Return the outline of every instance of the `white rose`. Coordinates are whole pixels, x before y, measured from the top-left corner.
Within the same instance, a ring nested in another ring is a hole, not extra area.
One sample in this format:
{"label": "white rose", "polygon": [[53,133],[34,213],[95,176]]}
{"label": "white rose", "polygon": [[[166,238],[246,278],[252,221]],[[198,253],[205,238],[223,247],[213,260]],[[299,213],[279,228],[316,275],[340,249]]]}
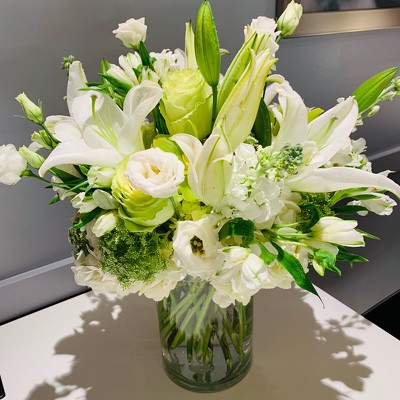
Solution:
{"label": "white rose", "polygon": [[260,16],[256,19],[253,19],[250,25],[245,26],[244,30],[245,36],[245,42],[255,33],[259,35],[265,35],[269,37],[265,46],[266,48],[270,49],[272,55],[279,49],[279,45],[276,42],[276,38],[279,32],[275,32],[276,28],[276,24],[274,20],[270,18],[264,16]]}
{"label": "white rose", "polygon": [[147,27],[145,24],[145,18],[135,19],[131,18],[125,22],[119,24],[117,29],[113,31],[117,38],[121,40],[126,47],[131,48],[137,48],[142,40],[144,42],[146,38]]}
{"label": "white rose", "polygon": [[134,153],[130,158],[127,164],[125,175],[129,181],[133,188],[137,189],[155,198],[167,198],[172,196],[178,191],[178,185],[184,181],[184,165],[175,154],[163,151],[158,148],[152,148],[140,152]]}
{"label": "white rose", "polygon": [[296,3],[292,0],[279,18],[277,22],[278,30],[281,31],[281,37],[284,38],[293,34],[299,23],[303,10],[301,4]]}
{"label": "white rose", "polygon": [[22,157],[16,149],[14,145],[10,144],[0,146],[0,183],[8,185],[14,185],[21,179],[21,175],[23,171],[27,168],[27,163]]}
{"label": "white rose", "polygon": [[215,227],[219,217],[212,215],[208,215],[197,221],[178,221],[173,240],[173,245],[174,253],[172,258],[175,263],[185,269],[187,273],[195,277],[199,277],[206,279],[212,276],[220,264],[220,255],[218,251],[221,247]]}

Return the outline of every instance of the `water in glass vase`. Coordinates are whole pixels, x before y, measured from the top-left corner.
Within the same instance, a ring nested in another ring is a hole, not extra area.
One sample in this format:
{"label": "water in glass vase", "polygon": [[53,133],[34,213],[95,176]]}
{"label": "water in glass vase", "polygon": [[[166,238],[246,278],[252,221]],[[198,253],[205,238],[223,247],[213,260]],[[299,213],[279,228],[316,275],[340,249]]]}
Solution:
{"label": "water in glass vase", "polygon": [[251,366],[252,350],[252,327],[253,307],[252,300],[246,306],[238,302],[223,309],[211,300],[215,290],[210,284],[204,281],[194,279],[180,282],[167,298],[157,303],[163,361],[166,373],[175,383],[189,390],[199,392],[215,392],[229,388],[244,378]]}

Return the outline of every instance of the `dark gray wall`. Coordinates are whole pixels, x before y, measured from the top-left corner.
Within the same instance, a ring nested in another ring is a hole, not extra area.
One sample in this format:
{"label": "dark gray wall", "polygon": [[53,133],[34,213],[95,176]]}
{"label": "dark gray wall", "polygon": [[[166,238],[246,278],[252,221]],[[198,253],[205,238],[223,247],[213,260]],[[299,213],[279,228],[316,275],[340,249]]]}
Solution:
{"label": "dark gray wall", "polygon": [[[153,51],[184,46],[184,22],[195,17],[200,0],[117,0],[105,2],[90,0],[2,0],[0,7],[0,79],[1,83],[0,102],[0,143],[27,144],[34,126],[23,119],[14,117],[21,114],[19,106],[13,98],[23,90],[31,99],[42,99],[46,115],[67,113],[63,98],[65,94],[66,76],[59,68],[61,57],[72,53],[83,62],[89,79],[95,80],[101,58],[106,57],[113,63],[125,50],[110,32],[120,23],[131,17],[145,16],[148,27],[148,47]],[[338,97],[349,95],[357,85],[371,75],[385,68],[400,64],[400,29],[291,39],[282,41],[277,72],[282,73],[302,95],[309,106],[332,107]],[[70,251],[66,233],[73,213],[69,204],[47,205],[53,195],[50,189],[44,190],[39,182],[25,181],[14,187],[0,186],[0,284],[10,289],[14,276],[69,257]],[[221,46],[235,53],[242,43],[244,25],[259,15],[275,16],[275,1],[261,0],[230,0],[225,2],[211,0],[220,36]],[[399,146],[400,101],[385,105],[380,113],[361,128],[359,133],[368,139],[368,153],[376,157]],[[385,271],[385,263],[379,258],[342,281],[340,290],[346,293],[345,301],[361,312],[393,289],[393,279],[387,279],[384,284],[374,283],[377,292],[373,297],[361,290],[354,295],[354,288],[370,276],[366,272],[378,262],[383,276],[391,276],[393,269]],[[73,283],[72,274],[64,273],[70,261],[66,261],[59,279],[43,280],[42,288],[36,275],[34,286],[19,287],[18,291],[27,290],[32,298],[31,309],[50,301],[43,293],[49,284],[55,285],[52,291],[53,301],[80,290]],[[26,300],[19,305],[19,297],[17,292],[9,307],[3,307],[6,316],[0,316],[0,320],[9,318],[20,310],[29,308]],[[397,155],[379,160],[381,168],[399,169]],[[373,253],[382,254],[380,243],[369,243]],[[337,284],[331,284],[329,277],[323,283],[327,289],[335,291]],[[13,291],[0,289],[0,294]],[[392,234],[398,238],[398,228]],[[20,275],[22,281],[27,275]]]}

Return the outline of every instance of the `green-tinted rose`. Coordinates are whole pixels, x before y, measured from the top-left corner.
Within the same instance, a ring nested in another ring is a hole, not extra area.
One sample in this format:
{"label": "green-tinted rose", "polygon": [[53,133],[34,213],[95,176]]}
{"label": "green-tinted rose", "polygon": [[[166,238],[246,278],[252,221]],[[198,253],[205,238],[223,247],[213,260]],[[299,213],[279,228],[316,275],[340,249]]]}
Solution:
{"label": "green-tinted rose", "polygon": [[160,110],[166,122],[169,131],[171,135],[178,133],[186,133],[202,139],[210,133],[211,129],[212,107],[212,91],[198,70],[189,68],[170,72],[163,85],[164,95],[161,101]]}
{"label": "green-tinted rose", "polygon": [[154,198],[132,187],[125,174],[128,158],[117,166],[112,185],[112,194],[118,201],[121,205],[118,210],[119,216],[125,221],[125,225],[131,232],[146,231],[151,231],[157,226],[171,218],[174,213],[174,208],[169,198]]}

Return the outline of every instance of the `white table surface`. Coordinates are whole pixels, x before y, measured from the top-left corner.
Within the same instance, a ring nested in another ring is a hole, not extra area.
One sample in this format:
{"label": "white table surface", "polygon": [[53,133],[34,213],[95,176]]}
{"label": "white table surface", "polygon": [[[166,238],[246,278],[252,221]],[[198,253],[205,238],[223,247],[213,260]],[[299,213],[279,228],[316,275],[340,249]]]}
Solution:
{"label": "white table surface", "polygon": [[321,290],[325,309],[316,297],[297,290],[274,289],[261,291],[255,299],[254,353],[252,369],[244,380],[229,390],[215,394],[195,394],[180,388],[170,381],[163,371],[159,343],[155,304],[151,301],[135,295],[119,300],[96,297],[90,293],[82,295],[4,325],[0,329],[0,372],[6,391],[6,400],[147,400],[208,399],[319,400],[400,400],[400,341],[388,334]]}

